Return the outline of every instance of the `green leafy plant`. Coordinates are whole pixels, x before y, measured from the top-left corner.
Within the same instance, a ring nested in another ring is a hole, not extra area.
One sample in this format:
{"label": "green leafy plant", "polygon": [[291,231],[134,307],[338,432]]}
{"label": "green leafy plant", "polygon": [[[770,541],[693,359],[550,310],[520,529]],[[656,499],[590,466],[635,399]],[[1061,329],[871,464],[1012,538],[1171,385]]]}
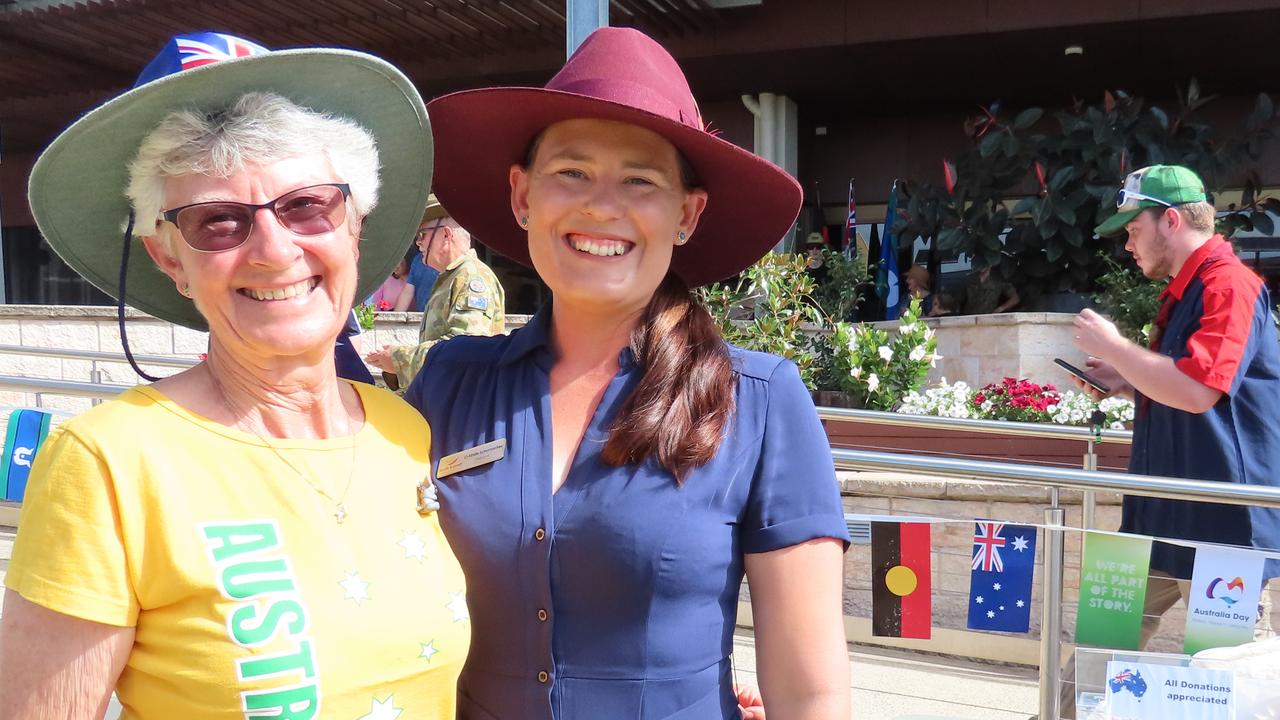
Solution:
{"label": "green leafy plant", "polygon": [[[1169,111],[1121,91],[1107,92],[1097,106],[1079,102],[1052,114],[1052,124],[1045,122],[1043,108],[1027,108],[1009,117],[993,105],[964,124],[971,141],[953,162],[943,160],[943,187],[924,181],[905,182],[906,214],[894,224],[901,243],[920,235],[934,249],[967,253],[977,268],[994,267],[1029,300],[1045,292],[1092,289],[1095,279],[1109,271],[1098,254],[1111,247],[1112,241],[1094,237],[1092,228],[1115,212],[1115,196],[1127,172],[1156,163],[1182,164],[1195,170],[1214,194],[1242,170],[1257,162],[1276,135],[1277,115],[1269,95],[1259,94],[1240,131],[1228,135],[1200,119],[1201,111],[1215,98],[1203,95],[1194,79],[1179,91],[1177,106]],[[1271,219],[1263,210],[1280,211],[1280,199],[1258,197],[1258,174],[1250,172],[1240,202],[1220,224],[1227,233],[1240,229],[1271,230]]]}
{"label": "green leafy plant", "polygon": [[1104,254],[1102,260],[1107,271],[1097,278],[1098,293],[1092,298],[1102,312],[1113,320],[1123,335],[1144,347],[1149,339],[1149,328],[1158,313],[1160,305],[1159,295],[1168,284],[1167,279],[1154,281],[1148,279],[1134,267],[1122,265],[1113,258]]}
{"label": "green leafy plant", "polygon": [[822,253],[823,266],[827,271],[826,279],[813,290],[813,298],[824,315],[831,320],[845,320],[851,317],[863,299],[863,294],[874,282],[865,260],[860,256],[850,258],[839,252],[823,248]]}
{"label": "green leafy plant", "polygon": [[817,350],[813,333],[823,325],[825,320],[814,301],[814,282],[805,272],[807,262],[805,257],[791,254],[770,253],[745,271],[731,284],[714,283],[699,290],[699,299],[711,313],[726,340],[745,349],[776,354],[794,362],[807,386],[813,389],[817,387]]}
{"label": "green leafy plant", "polygon": [[364,330],[370,330],[374,328],[376,311],[373,305],[367,304],[358,304],[353,307],[356,314],[360,327]]}
{"label": "green leafy plant", "polygon": [[891,410],[909,393],[919,390],[923,385],[930,368],[937,360],[935,333],[920,321],[921,301],[914,298],[899,320],[899,327],[893,332],[865,324],[835,323],[827,338],[829,379],[834,387],[847,393],[856,406],[878,410]]}

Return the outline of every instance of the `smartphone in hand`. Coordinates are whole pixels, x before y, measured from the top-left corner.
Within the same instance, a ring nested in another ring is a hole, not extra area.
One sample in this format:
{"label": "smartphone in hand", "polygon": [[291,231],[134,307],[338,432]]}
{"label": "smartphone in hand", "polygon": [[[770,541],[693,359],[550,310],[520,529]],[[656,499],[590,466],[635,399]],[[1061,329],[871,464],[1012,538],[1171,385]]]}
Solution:
{"label": "smartphone in hand", "polygon": [[1086,372],[1059,358],[1054,358],[1055,363],[1080,379],[1101,393],[1106,394],[1111,393],[1111,388]]}

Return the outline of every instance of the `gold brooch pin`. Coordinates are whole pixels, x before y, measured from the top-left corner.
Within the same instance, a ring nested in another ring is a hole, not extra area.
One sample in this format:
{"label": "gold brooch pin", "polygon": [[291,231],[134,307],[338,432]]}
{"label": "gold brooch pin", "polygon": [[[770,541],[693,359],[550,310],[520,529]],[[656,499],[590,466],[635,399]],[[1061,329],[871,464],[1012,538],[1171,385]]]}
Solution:
{"label": "gold brooch pin", "polygon": [[437,489],[428,477],[422,481],[417,487],[417,510],[422,516],[426,516],[439,510],[440,506]]}

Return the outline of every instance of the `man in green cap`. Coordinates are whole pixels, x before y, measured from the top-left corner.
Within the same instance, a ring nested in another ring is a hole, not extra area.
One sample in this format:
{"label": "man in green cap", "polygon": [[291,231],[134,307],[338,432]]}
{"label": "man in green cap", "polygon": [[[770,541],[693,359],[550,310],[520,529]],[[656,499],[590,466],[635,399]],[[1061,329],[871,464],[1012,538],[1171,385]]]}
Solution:
{"label": "man in green cap", "polygon": [[430,348],[440,341],[459,335],[476,335],[489,336],[503,333],[505,329],[505,293],[492,270],[478,258],[472,246],[470,233],[449,216],[443,214],[429,221],[427,239],[421,245],[425,262],[440,273],[434,285],[420,324],[418,345],[387,346],[369,355],[365,360],[396,380],[398,388],[407,388],[421,367]]}
{"label": "man in green cap", "polygon": [[[1117,213],[1094,229],[1100,236],[1125,235],[1125,247],[1148,278],[1170,278],[1146,349],[1124,338],[1110,321],[1086,308],[1074,320],[1075,345],[1089,356],[1088,371],[1116,394],[1132,397],[1137,402],[1130,473],[1266,486],[1280,486],[1280,353],[1269,294],[1262,280],[1236,257],[1231,243],[1214,232],[1215,210],[1198,175],[1185,167],[1158,165],[1131,172],[1117,196]],[[1280,548],[1280,510],[1140,497],[1124,497],[1121,531],[1154,537],[1262,548]],[[1187,602],[1195,556],[1194,546],[1153,543],[1140,644],[1144,647],[1157,630],[1161,616],[1181,598]],[[1269,592],[1263,592],[1261,606],[1240,612],[1257,612],[1255,629],[1261,635],[1269,632]],[[1064,684],[1062,718],[1074,717],[1074,687]],[[1262,581],[1280,576],[1280,562],[1267,560]],[[1075,384],[1098,400],[1104,396],[1077,379]]]}

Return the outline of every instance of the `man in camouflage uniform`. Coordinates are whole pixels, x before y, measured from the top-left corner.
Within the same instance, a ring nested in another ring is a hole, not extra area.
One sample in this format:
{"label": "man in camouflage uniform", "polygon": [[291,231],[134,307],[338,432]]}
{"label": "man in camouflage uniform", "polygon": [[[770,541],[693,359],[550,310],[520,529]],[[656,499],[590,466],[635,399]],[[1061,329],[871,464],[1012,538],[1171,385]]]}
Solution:
{"label": "man in camouflage uniform", "polygon": [[400,388],[406,388],[422,366],[427,352],[437,342],[459,335],[496,335],[504,332],[505,310],[504,291],[492,270],[478,258],[471,246],[471,234],[446,215],[434,220],[423,255],[427,263],[440,273],[424,311],[419,330],[419,344],[407,346],[386,346],[365,358],[370,364],[396,377]]}

